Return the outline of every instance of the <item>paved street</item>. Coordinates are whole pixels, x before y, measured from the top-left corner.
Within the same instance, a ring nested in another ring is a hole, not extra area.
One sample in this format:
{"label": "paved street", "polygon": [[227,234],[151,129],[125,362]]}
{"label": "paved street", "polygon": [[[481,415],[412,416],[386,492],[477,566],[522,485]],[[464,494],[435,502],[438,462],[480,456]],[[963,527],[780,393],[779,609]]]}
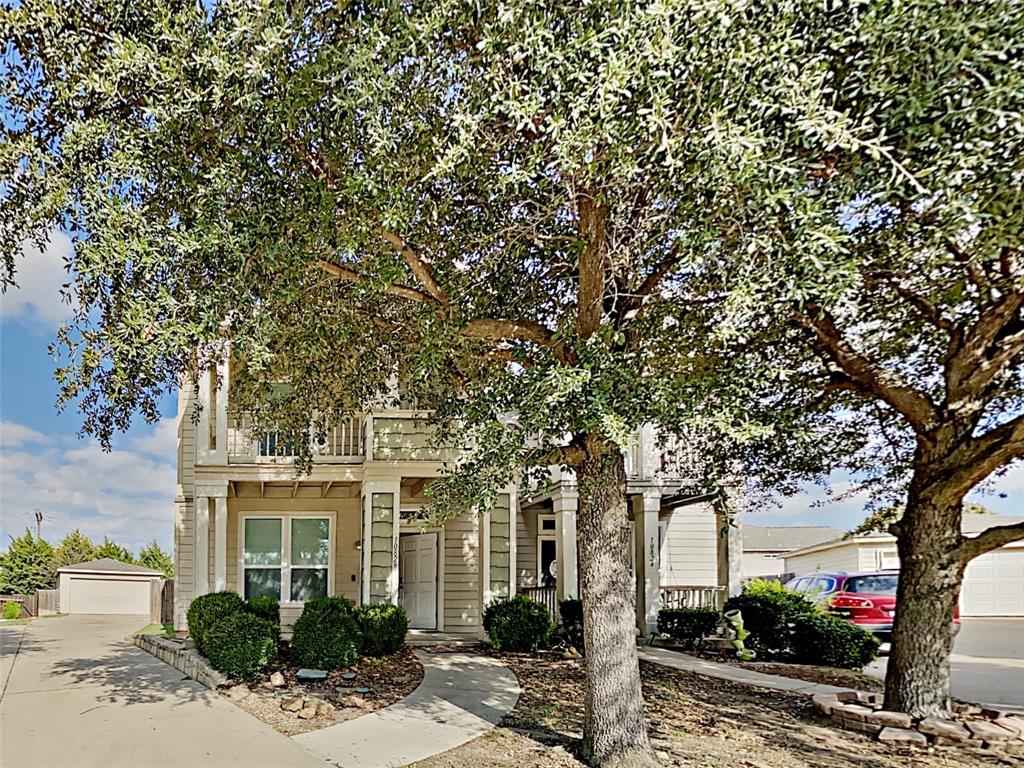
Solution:
{"label": "paved street", "polygon": [[147,617],[103,616],[69,616],[39,620],[19,626],[0,626],[0,677],[4,686],[0,706],[3,736],[0,740],[0,765],[21,768],[92,768],[141,768],[173,765],[254,768],[321,768],[325,764],[302,751],[297,744],[153,657],[130,644],[125,637],[148,622]]}
{"label": "paved street", "polygon": [[[1024,619],[964,619],[955,643],[951,662],[953,695],[960,699],[990,705],[1014,708],[1024,710]],[[886,658],[881,657],[864,670],[868,673],[880,677],[885,676]]]}

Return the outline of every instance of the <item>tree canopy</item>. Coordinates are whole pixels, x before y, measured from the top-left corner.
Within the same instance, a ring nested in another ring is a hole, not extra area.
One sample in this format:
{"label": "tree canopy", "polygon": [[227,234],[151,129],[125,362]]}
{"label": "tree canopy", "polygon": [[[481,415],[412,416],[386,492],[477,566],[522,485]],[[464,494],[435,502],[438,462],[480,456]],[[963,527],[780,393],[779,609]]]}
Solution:
{"label": "tree canopy", "polygon": [[163,551],[155,540],[153,540],[139,551],[135,561],[139,565],[162,571],[166,579],[174,579],[174,563],[171,557],[167,552]]}
{"label": "tree canopy", "polygon": [[59,568],[66,565],[71,565],[91,560],[97,557],[96,548],[88,537],[83,534],[76,528],[62,539],[55,551],[54,556],[55,567]]}
{"label": "tree canopy", "polygon": [[53,548],[42,538],[35,538],[27,528],[23,536],[11,537],[7,551],[0,554],[0,592],[19,594],[32,594],[38,589],[48,589],[54,587],[56,582]]}

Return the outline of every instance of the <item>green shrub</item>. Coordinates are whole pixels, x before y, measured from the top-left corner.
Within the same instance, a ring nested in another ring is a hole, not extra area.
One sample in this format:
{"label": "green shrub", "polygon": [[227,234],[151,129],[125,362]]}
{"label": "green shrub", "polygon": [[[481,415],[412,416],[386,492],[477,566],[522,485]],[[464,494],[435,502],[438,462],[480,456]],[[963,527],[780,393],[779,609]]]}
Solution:
{"label": "green shrub", "polygon": [[688,648],[694,649],[701,639],[714,633],[719,623],[721,617],[717,610],[709,607],[691,608],[683,608],[663,609],[658,613],[657,627],[660,634],[669,637]]}
{"label": "green shrub", "polygon": [[821,614],[820,609],[800,594],[794,593],[775,583],[756,580],[745,586],[742,594],[729,599],[725,605],[725,611],[739,610],[743,617],[745,627],[752,634],[746,641],[746,646],[754,650],[761,659],[787,659],[793,656],[793,639],[795,623],[798,617]]}
{"label": "green shrub", "polygon": [[485,612],[488,626],[487,631],[492,644],[496,649],[514,652],[534,652],[548,643],[552,629],[552,621],[551,614],[545,606],[522,595],[517,595],[512,598],[501,598],[492,602]]}
{"label": "green shrub", "polygon": [[205,639],[206,632],[221,620],[237,613],[242,613],[245,608],[244,601],[236,592],[228,591],[223,591],[199,596],[192,601],[187,612],[187,623],[189,634],[196,648],[202,655],[206,656]]}
{"label": "green shrub", "polygon": [[245,601],[244,607],[246,612],[252,615],[257,616],[267,621],[274,627],[275,633],[275,638],[279,638],[280,634],[280,610],[278,600],[270,596],[257,596]]}
{"label": "green shrub", "polygon": [[360,657],[362,638],[359,628],[351,613],[352,603],[344,598],[330,598],[322,597],[307,601],[302,614],[294,626],[291,647],[293,660],[301,666],[319,669],[335,669],[348,667]]}
{"label": "green shrub", "polygon": [[20,618],[22,608],[20,603],[16,601],[8,601],[4,603],[2,615],[4,619],[16,619]]}
{"label": "green shrub", "polygon": [[792,648],[795,661],[799,663],[831,666],[852,669],[860,669],[875,659],[880,643],[874,635],[855,625],[836,616],[820,612],[797,617],[794,623]]}
{"label": "green shrub", "polygon": [[277,640],[275,627],[268,621],[253,614],[240,612],[225,617],[206,630],[204,642],[207,656],[213,668],[234,678],[251,678],[258,674],[276,656]]}
{"label": "green shrub", "polygon": [[375,656],[386,656],[397,652],[404,644],[409,625],[408,617],[403,607],[387,603],[361,605],[355,612],[355,618],[362,635],[362,649],[364,654]]}
{"label": "green shrub", "polygon": [[559,612],[561,620],[561,625],[567,644],[583,654],[584,650],[583,609],[581,600],[571,598],[559,602]]}

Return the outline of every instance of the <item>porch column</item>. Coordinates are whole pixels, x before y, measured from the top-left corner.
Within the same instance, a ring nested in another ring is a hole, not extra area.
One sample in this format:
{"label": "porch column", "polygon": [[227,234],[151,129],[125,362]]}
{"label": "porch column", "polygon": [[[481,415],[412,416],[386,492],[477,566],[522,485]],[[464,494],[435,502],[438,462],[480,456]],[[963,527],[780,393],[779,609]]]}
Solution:
{"label": "porch column", "polygon": [[382,478],[364,479],[362,486],[363,522],[362,543],[362,576],[360,588],[361,603],[397,603],[399,582],[399,540],[401,477],[388,477]]}
{"label": "porch column", "polygon": [[196,495],[194,503],[195,520],[194,531],[195,596],[199,596],[209,592],[209,563],[208,559],[209,547],[209,508],[210,496],[205,495]]}
{"label": "porch column", "polygon": [[657,620],[660,607],[660,549],[658,545],[658,526],[661,503],[660,492],[646,492],[632,496],[636,554],[635,560],[636,568],[636,609],[637,623],[644,635],[649,635],[657,630]]}
{"label": "porch column", "polygon": [[552,497],[552,501],[556,527],[557,593],[558,600],[579,598],[577,560],[577,527],[576,522],[578,506],[578,495],[575,489],[559,488]]}
{"label": "porch column", "polygon": [[212,432],[214,443],[210,452],[210,459],[212,463],[220,465],[227,465],[228,392],[229,372],[229,353],[226,352],[218,364],[218,374],[220,383],[216,390],[211,408],[214,413],[215,423]]}
{"label": "porch column", "polygon": [[214,555],[214,579],[215,591],[223,591],[227,589],[227,547],[228,509],[226,496],[217,496],[214,500],[215,528]]}
{"label": "porch column", "polygon": [[728,597],[739,595],[742,590],[742,529],[740,514],[742,504],[741,491],[737,486],[728,492],[728,511],[732,513],[731,522],[724,508],[715,508],[715,515],[717,531],[717,560],[718,586],[725,586]]}
{"label": "porch column", "polygon": [[514,594],[515,588],[514,546],[515,528],[515,513],[517,502],[516,487],[505,487],[497,494],[493,508],[482,513],[481,520],[483,605],[487,604],[496,598],[509,597]]}

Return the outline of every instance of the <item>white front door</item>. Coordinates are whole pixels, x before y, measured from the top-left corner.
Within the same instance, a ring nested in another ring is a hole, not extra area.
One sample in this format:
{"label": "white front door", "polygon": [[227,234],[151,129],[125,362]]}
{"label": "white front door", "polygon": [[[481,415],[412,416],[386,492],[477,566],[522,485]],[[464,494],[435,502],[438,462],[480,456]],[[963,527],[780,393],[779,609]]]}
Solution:
{"label": "white front door", "polygon": [[400,602],[408,614],[411,628],[420,629],[436,629],[437,591],[437,533],[425,533],[413,535],[402,535],[400,539]]}

